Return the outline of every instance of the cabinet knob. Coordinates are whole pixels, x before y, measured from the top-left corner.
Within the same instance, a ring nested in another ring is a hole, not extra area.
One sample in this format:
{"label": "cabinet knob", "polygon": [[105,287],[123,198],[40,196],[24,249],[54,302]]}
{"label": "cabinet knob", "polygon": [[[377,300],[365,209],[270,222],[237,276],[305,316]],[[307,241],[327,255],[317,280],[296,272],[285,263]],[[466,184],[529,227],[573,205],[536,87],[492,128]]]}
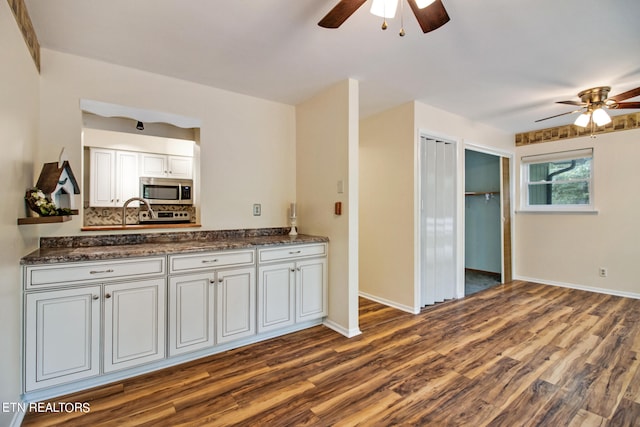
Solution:
{"label": "cabinet knob", "polygon": [[106,293],[108,294],[105,294],[105,298],[107,299],[111,298],[111,294],[110,293]]}
{"label": "cabinet knob", "polygon": [[208,281],[212,284],[216,283],[216,280],[215,279],[211,279]]}
{"label": "cabinet knob", "polygon": [[296,270],[298,271],[301,271],[301,268],[299,267],[298,266]]}
{"label": "cabinet knob", "polygon": [[290,270],[291,272],[295,272],[295,268],[291,268]]}
{"label": "cabinet knob", "polygon": [[92,299],[94,300],[98,300],[99,298],[99,296],[97,295],[92,295]]}

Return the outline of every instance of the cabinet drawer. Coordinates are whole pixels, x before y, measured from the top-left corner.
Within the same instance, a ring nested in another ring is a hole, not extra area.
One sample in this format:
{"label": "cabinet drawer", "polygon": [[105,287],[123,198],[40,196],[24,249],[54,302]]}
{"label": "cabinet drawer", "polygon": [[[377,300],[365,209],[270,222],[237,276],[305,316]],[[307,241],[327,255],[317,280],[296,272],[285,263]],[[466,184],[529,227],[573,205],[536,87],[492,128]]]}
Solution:
{"label": "cabinet drawer", "polygon": [[187,255],[178,255],[170,256],[169,261],[169,273],[174,273],[190,271],[196,271],[220,267],[244,265],[249,265],[254,263],[254,250],[247,250],[245,251],[215,252]]}
{"label": "cabinet drawer", "polygon": [[128,260],[120,260],[93,262],[65,263],[45,266],[26,266],[26,288],[31,289],[54,285],[62,285],[82,283],[94,283],[119,279],[125,279],[130,280],[142,276],[165,274],[165,257],[153,257]]}
{"label": "cabinet drawer", "polygon": [[293,259],[316,256],[326,256],[326,244],[313,244],[311,245],[304,245],[281,247],[273,249],[263,249],[259,250],[259,261],[261,263],[286,259]]}

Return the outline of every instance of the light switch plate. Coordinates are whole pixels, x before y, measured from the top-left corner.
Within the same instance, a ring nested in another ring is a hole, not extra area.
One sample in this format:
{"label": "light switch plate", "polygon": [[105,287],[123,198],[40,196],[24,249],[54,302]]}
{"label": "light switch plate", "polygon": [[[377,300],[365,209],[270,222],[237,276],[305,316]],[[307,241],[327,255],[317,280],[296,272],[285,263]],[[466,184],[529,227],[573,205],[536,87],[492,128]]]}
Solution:
{"label": "light switch plate", "polygon": [[256,216],[260,216],[261,214],[261,204],[254,204],[253,207],[253,215]]}

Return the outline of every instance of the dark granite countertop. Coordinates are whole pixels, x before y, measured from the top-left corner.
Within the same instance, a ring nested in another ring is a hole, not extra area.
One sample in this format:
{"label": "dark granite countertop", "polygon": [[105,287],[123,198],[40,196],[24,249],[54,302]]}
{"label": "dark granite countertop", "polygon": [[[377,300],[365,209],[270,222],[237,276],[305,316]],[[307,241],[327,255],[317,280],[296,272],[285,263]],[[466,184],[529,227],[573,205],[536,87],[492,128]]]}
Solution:
{"label": "dark granite countertop", "polygon": [[202,232],[112,235],[102,236],[77,236],[41,238],[40,248],[21,258],[21,264],[25,265],[46,264],[66,262],[91,261],[173,254],[191,253],[283,245],[329,242],[328,237],[306,235],[288,236],[288,229],[261,229],[253,230],[205,231]]}

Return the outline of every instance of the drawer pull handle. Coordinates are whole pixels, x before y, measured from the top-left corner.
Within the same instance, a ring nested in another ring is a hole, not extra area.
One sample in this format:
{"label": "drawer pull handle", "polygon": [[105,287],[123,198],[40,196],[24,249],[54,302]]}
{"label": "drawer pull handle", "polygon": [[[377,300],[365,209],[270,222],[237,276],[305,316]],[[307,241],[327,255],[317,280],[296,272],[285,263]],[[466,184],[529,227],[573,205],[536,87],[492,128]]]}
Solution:
{"label": "drawer pull handle", "polygon": [[301,250],[297,250],[299,251],[290,251],[289,253],[290,255],[299,254],[301,253]]}
{"label": "drawer pull handle", "polygon": [[205,263],[213,263],[218,262],[218,259],[214,259],[212,260],[203,260],[200,262]]}
{"label": "drawer pull handle", "polygon": [[93,275],[94,274],[99,274],[112,273],[115,271],[112,269],[106,269],[108,270],[97,271],[95,270],[88,272]]}
{"label": "drawer pull handle", "polygon": [[97,295],[92,295],[92,299],[94,300],[98,300],[99,298],[99,296]]}
{"label": "drawer pull handle", "polygon": [[111,294],[110,293],[106,293],[108,294],[105,294],[105,298],[107,299],[111,298]]}

